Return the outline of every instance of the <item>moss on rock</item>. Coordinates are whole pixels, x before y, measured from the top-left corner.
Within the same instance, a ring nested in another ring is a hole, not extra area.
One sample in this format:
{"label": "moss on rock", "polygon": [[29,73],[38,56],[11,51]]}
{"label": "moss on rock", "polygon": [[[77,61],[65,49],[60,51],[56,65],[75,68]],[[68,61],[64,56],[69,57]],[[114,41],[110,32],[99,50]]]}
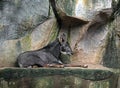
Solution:
{"label": "moss on rock", "polygon": [[6,68],[1,70],[0,71],[0,79],[9,80],[14,79],[18,79],[26,77],[36,77],[51,76],[59,75],[64,76],[68,76],[72,75],[73,76],[77,76],[84,79],[88,80],[92,80],[96,81],[99,80],[103,80],[109,78],[113,75],[113,73],[107,70],[93,69],[89,69],[73,68],[35,68],[37,69],[33,68],[32,69],[20,68]]}

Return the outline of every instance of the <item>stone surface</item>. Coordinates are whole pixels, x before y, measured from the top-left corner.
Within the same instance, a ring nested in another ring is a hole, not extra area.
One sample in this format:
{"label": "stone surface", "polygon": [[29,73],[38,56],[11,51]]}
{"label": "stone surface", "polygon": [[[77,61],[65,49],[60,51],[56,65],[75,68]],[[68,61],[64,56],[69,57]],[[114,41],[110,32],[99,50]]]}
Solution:
{"label": "stone surface", "polygon": [[74,68],[35,68],[31,69],[9,68],[4,68],[0,70],[0,87],[5,88],[24,88],[43,88],[64,88],[68,87],[73,88],[83,88],[81,87],[88,88],[98,88],[99,85],[99,88],[107,88],[107,87],[111,88],[115,86],[109,87],[110,82],[108,81],[113,77],[114,73],[109,70],[105,69],[92,69]]}
{"label": "stone surface", "polygon": [[48,16],[49,8],[49,2],[48,0],[44,1],[46,0],[36,0],[38,1],[26,0],[23,1],[19,0],[1,0],[0,3],[0,19],[1,17],[0,22],[0,43],[5,40],[7,40],[19,38],[23,36],[27,33],[29,32],[35,27],[39,24],[40,24],[45,21]]}
{"label": "stone surface", "polygon": [[31,39],[31,50],[33,50],[41,48],[46,45],[50,42],[54,40],[56,37],[58,28],[57,30],[57,26],[56,21],[55,19],[51,19],[44,22],[44,23],[35,28],[33,32],[32,32],[30,37]]}
{"label": "stone surface", "polygon": [[91,20],[94,18],[94,15],[96,11],[99,11],[106,8],[111,8],[111,4],[112,0],[94,0],[96,1],[92,0],[77,0],[75,11],[75,15],[79,17],[82,17],[86,19]]}
{"label": "stone surface", "polygon": [[111,4],[112,0],[94,0],[96,1],[92,0],[60,0],[62,1],[56,0],[59,8],[60,8],[68,15],[78,17],[89,20],[92,20],[94,18],[96,10],[97,11],[99,11],[106,8],[111,8]]}
{"label": "stone surface", "polygon": [[78,0],[60,0],[62,1],[56,0],[56,2],[59,8],[64,11],[67,15],[74,16],[75,15],[75,11],[76,1]]}
{"label": "stone surface", "polygon": [[119,16],[117,20],[116,18],[116,21],[114,21],[109,27],[109,28],[110,29],[108,38],[107,42],[108,40],[105,53],[103,59],[103,65],[111,68],[120,68],[120,48],[119,43],[120,45],[120,39],[119,34],[120,32],[118,24],[119,26],[120,24],[119,22],[116,22],[119,21],[120,21],[119,18],[120,18]]}
{"label": "stone surface", "polygon": [[16,59],[19,54],[26,51],[31,50],[35,50],[41,48],[46,45],[51,41],[55,39],[56,37],[57,30],[56,23],[55,19],[50,19],[48,20],[34,29],[32,32],[33,33],[26,34],[25,36],[18,39],[11,40],[7,40],[3,42],[0,46],[1,47],[0,50],[0,67],[9,67],[13,66],[11,67],[15,66]]}
{"label": "stone surface", "polygon": [[[14,68],[16,69],[10,68],[2,69],[0,72],[0,87],[3,88],[22,88],[20,87],[27,88],[38,88],[38,86],[41,88],[119,88],[120,86],[119,84],[120,78],[118,74],[120,74],[120,71],[115,70],[114,68],[119,68],[120,64],[119,62],[120,52],[119,26],[119,19],[115,20],[115,22],[111,25],[107,25],[109,16],[110,16],[108,9],[100,11],[104,6],[105,8],[110,7],[111,0],[57,0],[57,6],[61,8],[61,12],[60,13],[64,22],[63,23],[63,28],[61,32],[66,32],[68,35],[68,39],[75,55],[71,56],[70,61],[64,61],[67,63],[72,63],[76,62],[80,64],[87,64],[89,65],[88,69],[78,68],[64,68],[60,69],[56,68],[48,69],[49,68],[31,69],[22,69]],[[10,0],[12,1],[6,0],[1,0],[0,3],[0,61],[0,67],[9,67],[13,66],[19,53],[30,50],[34,50],[40,48],[41,48],[47,44],[51,41],[55,39],[58,32],[58,27],[57,29],[56,20],[52,19],[47,20],[49,15],[49,4],[48,0]],[[101,66],[91,66],[96,63],[97,65],[102,64],[105,66],[113,68],[113,72],[115,72],[115,75],[110,71],[106,69],[101,69],[100,70]],[[85,19],[90,20],[86,22]],[[85,18],[82,20],[80,17]],[[79,8],[80,6],[85,8]],[[78,17],[72,17],[76,15]],[[81,23],[85,22],[85,25]],[[97,10],[98,12],[94,14]],[[106,55],[103,57],[104,53]],[[51,10],[51,14],[53,14]],[[109,3],[106,2],[110,1]]]}
{"label": "stone surface", "polygon": [[[33,36],[33,35],[40,35],[33,31],[35,30],[33,29],[38,30],[44,30],[46,26],[46,32],[41,31],[41,35],[39,39],[42,40],[45,35],[45,33],[47,33],[51,31],[52,21],[50,26],[44,24],[45,27],[43,29],[37,28],[36,27],[41,24],[48,19],[49,14],[49,1],[47,0],[21,0],[1,0],[0,3],[0,67],[4,67],[4,66],[8,67],[10,66],[14,66],[14,64],[19,53],[29,50],[33,49],[35,42],[33,45],[33,43],[35,39]],[[48,28],[49,26],[49,30],[47,30]],[[36,48],[38,46],[37,44]],[[37,37],[39,36],[35,36]],[[36,43],[38,43],[37,41]],[[36,49],[35,47],[34,49]]]}
{"label": "stone surface", "polygon": [[89,80],[95,80],[93,81],[104,80],[110,78],[113,74],[112,72],[108,70],[96,69],[85,69],[77,68],[73,67],[75,68],[41,68],[37,69],[39,68],[33,69],[35,68],[31,69],[27,69],[23,68],[24,69],[16,68],[4,68],[0,70],[0,78],[5,80],[7,81],[8,79],[8,81],[12,79],[17,79],[24,78],[29,77],[27,78],[32,77],[36,77],[51,76],[59,75],[64,76],[77,76],[84,79]]}
{"label": "stone surface", "polygon": [[[77,27],[73,29],[74,28],[71,28],[71,32],[70,36],[71,40],[71,45],[73,49],[74,53],[74,54],[71,58],[71,62],[87,63],[96,64],[100,64],[102,61],[104,50],[105,52],[107,37],[108,39],[108,34],[109,30],[107,26],[106,27],[108,20],[109,16],[110,18],[110,14],[108,14],[108,13],[112,12],[108,10],[104,11],[104,10],[100,12],[94,17],[94,19],[92,21],[85,25]],[[104,20],[103,18],[104,16]],[[75,35],[77,36],[74,36]]]}

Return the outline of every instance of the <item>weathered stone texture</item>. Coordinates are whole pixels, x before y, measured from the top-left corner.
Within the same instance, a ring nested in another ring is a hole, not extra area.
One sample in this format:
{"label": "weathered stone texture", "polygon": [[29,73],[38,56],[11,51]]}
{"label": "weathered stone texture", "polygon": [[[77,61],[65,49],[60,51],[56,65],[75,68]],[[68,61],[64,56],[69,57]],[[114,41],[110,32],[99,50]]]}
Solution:
{"label": "weathered stone texture", "polygon": [[32,28],[36,27],[36,26],[44,21],[45,21],[45,20],[48,16],[49,8],[49,4],[48,0],[3,0],[1,1],[0,2],[0,19],[1,17],[0,22],[0,42],[2,42],[2,40],[14,39],[19,38],[23,36],[28,32],[32,30]]}
{"label": "weathered stone texture", "polygon": [[[38,86],[41,88],[98,88],[120,88],[119,81],[120,81],[120,77],[117,77],[116,74],[117,72],[117,76],[120,72],[115,70],[114,68],[119,68],[120,64],[120,41],[119,18],[114,22],[112,26],[107,24],[108,23],[108,19],[111,13],[108,9],[100,11],[99,10],[109,7],[111,0],[72,0],[57,0],[57,5],[61,10],[58,11],[62,18],[63,23],[61,32],[66,32],[68,36],[69,41],[73,51],[74,51],[74,55],[70,58],[69,62],[65,61],[67,63],[79,63],[91,65],[92,64],[102,65],[113,68],[113,71],[116,75],[111,77],[111,72],[108,72],[105,68],[101,71],[99,66],[93,66],[94,69],[75,69],[71,68],[67,69],[63,68],[63,69],[24,69],[5,69],[0,71],[0,88],[19,88],[23,87],[28,88],[38,88]],[[53,14],[49,7],[49,0],[1,0],[0,3],[0,60],[0,67],[13,67],[15,63],[17,55],[25,51],[38,49],[43,47],[56,38],[58,31],[57,23],[54,18],[52,20],[48,15]],[[80,8],[81,4],[80,5],[80,1],[85,8]],[[90,21],[82,20],[80,17],[81,17]],[[96,7],[99,2],[100,8]],[[15,78],[21,79],[19,80],[12,80]],[[76,7],[79,3],[79,8]],[[55,75],[52,77],[48,75]],[[110,1],[108,5],[107,1]],[[88,68],[92,68],[89,65]],[[71,74],[73,76],[67,76]],[[96,10],[98,12],[95,14]],[[96,68],[99,69],[100,70],[96,70]],[[31,78],[36,77],[38,78]]]}

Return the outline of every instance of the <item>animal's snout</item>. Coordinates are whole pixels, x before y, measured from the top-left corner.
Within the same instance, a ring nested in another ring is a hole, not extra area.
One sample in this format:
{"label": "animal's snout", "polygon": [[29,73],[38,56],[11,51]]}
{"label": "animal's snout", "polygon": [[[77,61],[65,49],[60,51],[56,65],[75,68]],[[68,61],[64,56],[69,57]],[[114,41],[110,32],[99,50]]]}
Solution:
{"label": "animal's snout", "polygon": [[73,55],[73,52],[69,52],[68,55]]}

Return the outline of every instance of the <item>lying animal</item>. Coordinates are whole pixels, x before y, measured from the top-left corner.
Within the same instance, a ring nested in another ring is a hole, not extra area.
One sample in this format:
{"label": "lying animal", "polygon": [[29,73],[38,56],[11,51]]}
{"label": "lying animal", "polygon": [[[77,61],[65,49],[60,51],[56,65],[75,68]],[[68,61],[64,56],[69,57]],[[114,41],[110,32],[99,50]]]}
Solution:
{"label": "lying animal", "polygon": [[61,60],[60,55],[61,53],[69,55],[73,54],[72,53],[72,51],[70,46],[68,42],[67,41],[66,35],[64,34],[63,34],[59,37],[61,38],[58,38],[54,41],[41,49],[40,49],[33,51],[28,51],[20,54],[17,59],[17,65],[18,63],[19,67],[23,67],[26,68],[31,67],[35,65],[40,66],[38,67],[42,67],[49,66],[51,64],[55,64],[59,65],[57,64],[61,65],[63,64]]}

